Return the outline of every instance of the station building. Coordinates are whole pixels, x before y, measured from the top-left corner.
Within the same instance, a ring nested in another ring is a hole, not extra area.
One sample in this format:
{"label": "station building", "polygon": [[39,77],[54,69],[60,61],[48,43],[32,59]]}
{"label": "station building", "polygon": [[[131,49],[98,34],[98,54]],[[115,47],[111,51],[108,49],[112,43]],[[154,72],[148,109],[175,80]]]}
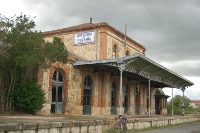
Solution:
{"label": "station building", "polygon": [[40,113],[43,114],[59,114],[82,115],[115,115],[122,114],[133,115],[156,114],[167,114],[167,99],[169,96],[165,95],[161,88],[168,87],[185,90],[184,89],[194,84],[188,80],[164,67],[145,56],[146,48],[115,28],[105,22],[95,23],[91,22],[75,26],[51,31],[43,32],[46,41],[52,42],[54,37],[59,37],[64,43],[68,51],[69,55],[67,64],[56,62],[52,64],[52,68],[46,71],[41,69],[39,72],[39,82],[46,94],[46,102]]}

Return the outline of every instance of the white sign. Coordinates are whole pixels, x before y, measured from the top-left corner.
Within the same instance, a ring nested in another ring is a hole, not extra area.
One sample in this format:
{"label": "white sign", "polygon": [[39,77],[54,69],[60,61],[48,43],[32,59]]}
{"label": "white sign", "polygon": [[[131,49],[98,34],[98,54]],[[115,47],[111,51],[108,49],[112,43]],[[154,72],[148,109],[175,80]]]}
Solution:
{"label": "white sign", "polygon": [[78,44],[91,43],[95,42],[95,31],[89,31],[91,32],[86,32],[74,34],[74,44]]}

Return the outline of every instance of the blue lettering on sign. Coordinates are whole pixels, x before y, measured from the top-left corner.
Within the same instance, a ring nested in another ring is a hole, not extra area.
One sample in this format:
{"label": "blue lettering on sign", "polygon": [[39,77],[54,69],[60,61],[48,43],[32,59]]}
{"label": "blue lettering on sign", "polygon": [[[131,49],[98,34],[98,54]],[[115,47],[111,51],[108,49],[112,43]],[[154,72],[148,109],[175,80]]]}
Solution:
{"label": "blue lettering on sign", "polygon": [[90,41],[92,39],[88,37],[89,38],[85,38],[86,41]]}
{"label": "blue lettering on sign", "polygon": [[78,33],[74,35],[75,39],[74,37],[74,43],[76,44],[91,43],[95,42],[95,38],[94,40],[95,36],[95,32],[93,31],[90,32]]}
{"label": "blue lettering on sign", "polygon": [[77,37],[82,37],[82,34],[77,34]]}

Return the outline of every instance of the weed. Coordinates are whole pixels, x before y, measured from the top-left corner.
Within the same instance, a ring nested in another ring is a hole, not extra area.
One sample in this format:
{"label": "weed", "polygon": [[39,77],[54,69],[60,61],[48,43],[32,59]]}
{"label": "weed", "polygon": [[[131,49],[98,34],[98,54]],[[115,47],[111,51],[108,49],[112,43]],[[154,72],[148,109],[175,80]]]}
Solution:
{"label": "weed", "polygon": [[200,130],[196,130],[191,132],[189,133],[200,133]]}
{"label": "weed", "polygon": [[1,120],[0,123],[3,124],[5,123],[5,120]]}

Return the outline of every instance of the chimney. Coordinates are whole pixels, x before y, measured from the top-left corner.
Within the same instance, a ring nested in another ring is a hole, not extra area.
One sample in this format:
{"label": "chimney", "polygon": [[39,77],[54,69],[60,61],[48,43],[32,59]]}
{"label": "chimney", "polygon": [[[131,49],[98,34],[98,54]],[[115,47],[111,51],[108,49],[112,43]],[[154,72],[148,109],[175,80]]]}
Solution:
{"label": "chimney", "polygon": [[92,24],[92,16],[90,19],[90,24]]}

